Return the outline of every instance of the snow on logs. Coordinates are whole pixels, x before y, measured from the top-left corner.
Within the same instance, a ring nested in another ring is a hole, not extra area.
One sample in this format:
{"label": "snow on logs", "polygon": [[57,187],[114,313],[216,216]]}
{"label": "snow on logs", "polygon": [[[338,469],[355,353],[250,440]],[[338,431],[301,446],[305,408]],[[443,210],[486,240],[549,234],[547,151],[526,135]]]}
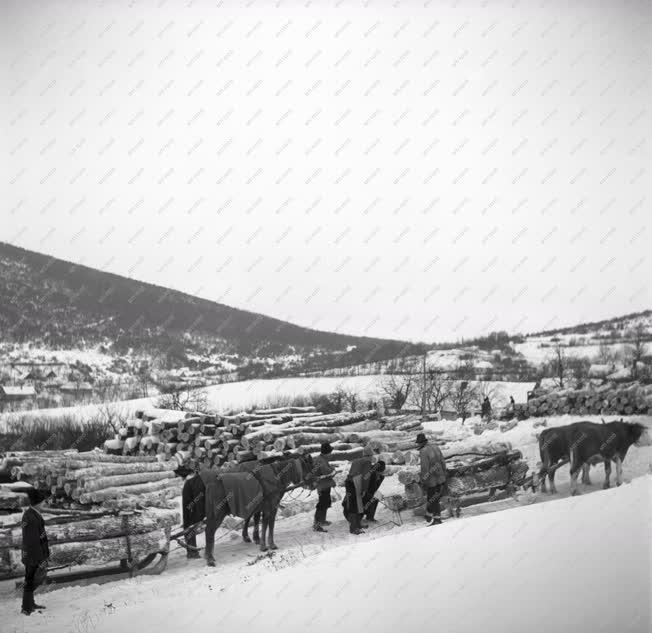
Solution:
{"label": "snow on logs", "polygon": [[169,461],[176,461],[177,467],[186,466],[189,459],[196,459],[203,467],[225,467],[240,462],[277,456],[287,451],[307,452],[301,447],[310,447],[310,453],[319,453],[320,443],[342,444],[337,452],[341,459],[354,459],[361,455],[363,447],[369,440],[355,432],[359,427],[367,431],[380,428],[376,411],[330,414],[322,414],[313,407],[284,407],[273,409],[264,409],[232,415],[211,415],[197,412],[185,413],[149,409],[137,413],[137,419],[127,421],[114,438],[105,442],[105,451],[116,456],[135,455],[146,457],[158,456]]}
{"label": "snow on logs", "polygon": [[27,482],[38,489],[49,491],[52,495],[47,503],[53,507],[83,509],[99,504],[118,510],[148,507],[167,507],[172,499],[180,495],[182,482],[175,472],[178,467],[177,460],[165,460],[165,456],[129,456],[108,454],[96,450],[87,452],[59,451],[52,453],[15,453],[11,456],[20,463],[12,468],[12,478]]}

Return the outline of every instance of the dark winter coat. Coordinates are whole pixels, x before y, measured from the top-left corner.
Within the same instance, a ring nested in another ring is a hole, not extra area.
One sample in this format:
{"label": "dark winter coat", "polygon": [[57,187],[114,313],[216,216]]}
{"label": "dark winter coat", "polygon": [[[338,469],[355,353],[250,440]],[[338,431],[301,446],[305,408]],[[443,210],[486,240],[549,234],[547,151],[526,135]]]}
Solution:
{"label": "dark winter coat", "polygon": [[373,497],[373,496],[380,487],[384,479],[382,472],[385,468],[385,464],[382,460],[373,465],[371,470],[369,479],[369,483],[366,494],[366,498],[369,499]]}
{"label": "dark winter coat", "polygon": [[205,512],[205,488],[204,484],[199,476],[195,474],[188,477],[185,482],[182,491],[183,527],[186,528],[197,523],[203,519]]}
{"label": "dark winter coat", "polygon": [[420,448],[421,474],[421,484],[427,487],[433,487],[446,482],[446,464],[441,450],[435,444],[427,443]]}
{"label": "dark winter coat", "polygon": [[50,557],[48,541],[45,529],[44,519],[38,511],[30,507],[23,513],[22,520],[22,561],[25,566],[37,566]]}
{"label": "dark winter coat", "polygon": [[353,505],[360,514],[364,511],[364,505],[363,500],[367,492],[369,486],[373,463],[371,458],[365,456],[352,461],[350,469],[347,477],[347,481],[352,483],[356,494],[354,500],[351,500]]}
{"label": "dark winter coat", "polygon": [[321,454],[314,459],[314,467],[313,469],[315,481],[315,489],[320,491],[326,490],[335,486],[334,480],[332,476],[334,469],[329,462],[326,456]]}

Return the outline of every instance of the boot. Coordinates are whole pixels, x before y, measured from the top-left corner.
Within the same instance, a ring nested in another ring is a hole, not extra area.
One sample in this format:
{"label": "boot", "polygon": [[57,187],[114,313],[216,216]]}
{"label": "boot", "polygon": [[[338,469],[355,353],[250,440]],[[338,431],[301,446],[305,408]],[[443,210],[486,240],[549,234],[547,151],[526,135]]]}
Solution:
{"label": "boot", "polygon": [[33,597],[33,592],[29,591],[23,590],[23,594],[21,614],[22,613],[26,615],[30,615],[35,609]]}
{"label": "boot", "polygon": [[326,533],[327,531],[317,522],[316,521],[313,525],[313,531],[318,532]]}

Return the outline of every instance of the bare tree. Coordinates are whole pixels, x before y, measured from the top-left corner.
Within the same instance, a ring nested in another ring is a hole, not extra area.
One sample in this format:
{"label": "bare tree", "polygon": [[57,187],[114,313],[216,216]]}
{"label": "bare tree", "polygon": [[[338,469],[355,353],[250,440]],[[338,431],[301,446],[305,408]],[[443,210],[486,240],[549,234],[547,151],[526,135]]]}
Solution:
{"label": "bare tree", "polygon": [[381,381],[380,388],[389,400],[390,407],[399,411],[404,406],[408,399],[418,380],[416,376],[408,373],[399,375],[393,374],[386,375]]}
{"label": "bare tree", "polygon": [[141,391],[142,397],[148,397],[148,393],[149,387],[152,382],[151,370],[149,360],[144,360],[140,362],[136,375],[137,380]]}
{"label": "bare tree", "polygon": [[159,408],[183,411],[194,411],[205,412],[209,409],[208,395],[205,389],[196,387],[187,383],[166,383],[158,386],[162,395],[158,398],[157,405]]}
{"label": "bare tree", "polygon": [[345,388],[343,396],[346,407],[352,412],[356,412],[362,401],[361,398],[360,393],[352,387],[347,387],[349,388]]}
{"label": "bare tree", "polygon": [[409,399],[411,405],[421,408],[423,413],[437,411],[440,409],[448,396],[451,385],[449,380],[445,380],[445,373],[441,370],[431,368],[417,377]]}
{"label": "bare tree", "polygon": [[625,347],[625,356],[629,363],[631,361],[632,373],[632,378],[636,379],[638,376],[638,365],[646,353],[646,345],[645,340],[647,332],[643,324],[639,323],[631,330],[627,333],[632,342]]}
{"label": "bare tree", "polygon": [[98,419],[112,428],[115,433],[124,425],[129,416],[127,412],[118,404],[109,402],[105,402],[98,406]]}
{"label": "bare tree", "polygon": [[549,370],[557,385],[560,389],[564,388],[569,369],[568,364],[568,357],[564,347],[557,341],[552,349],[548,360]]}
{"label": "bare tree", "polygon": [[478,388],[467,381],[455,381],[452,386],[448,395],[448,399],[459,417],[461,417],[463,422],[472,414],[474,407],[478,407],[479,393]]}
{"label": "bare tree", "polygon": [[599,346],[597,354],[596,359],[599,363],[604,365],[608,365],[612,364],[615,360],[615,354],[611,347],[604,341],[602,341]]}

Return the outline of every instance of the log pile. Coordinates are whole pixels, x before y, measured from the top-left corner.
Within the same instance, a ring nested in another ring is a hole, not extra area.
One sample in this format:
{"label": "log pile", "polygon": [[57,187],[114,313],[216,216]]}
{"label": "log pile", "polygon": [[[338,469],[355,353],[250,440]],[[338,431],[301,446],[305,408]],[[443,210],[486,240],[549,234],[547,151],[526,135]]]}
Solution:
{"label": "log pile", "polygon": [[[141,560],[147,555],[168,550],[171,527],[179,524],[180,518],[178,510],[166,510],[152,509],[139,513],[117,513],[109,514],[105,512],[83,513],[71,513],[65,516],[49,514],[45,507],[43,511],[50,550],[49,566],[82,565],[99,566],[126,559],[129,550],[133,561]],[[22,531],[20,519],[14,523],[0,528],[0,577],[18,575],[24,573],[21,557]]]}
{"label": "log pile", "polygon": [[652,415],[652,385],[642,385],[637,382],[625,384],[618,384],[608,383],[602,386],[579,389],[568,389],[553,391],[533,397],[525,404],[517,404],[514,410],[516,416],[520,419],[531,417],[549,416],[569,414],[578,416],[589,415]]}
{"label": "log pile", "polygon": [[[468,505],[473,497],[484,500],[487,492],[493,489],[503,488],[509,485],[520,486],[525,482],[528,469],[527,463],[523,460],[520,451],[507,449],[497,453],[488,454],[491,447],[486,447],[482,450],[488,455],[460,455],[447,458],[447,482],[448,494],[463,506]],[[406,505],[413,508],[420,506],[424,503],[423,490],[419,484],[420,476],[420,467],[414,466],[398,471],[397,476],[400,483],[404,484]]]}
{"label": "log pile", "polygon": [[11,469],[12,479],[29,482],[33,487],[52,493],[47,503],[51,507],[74,509],[88,509],[99,504],[104,508],[120,510],[149,507],[168,507],[173,499],[180,495],[182,482],[175,472],[179,465],[176,461],[163,459],[159,456],[125,456],[108,454],[96,450],[87,452],[65,451],[15,453],[11,455],[14,464]]}
{"label": "log pile", "polygon": [[305,453],[318,454],[322,442],[330,442],[334,449],[332,459],[349,461],[361,456],[368,439],[359,435],[360,431],[368,431],[380,427],[376,411],[354,413],[322,414],[313,407],[287,407],[272,409],[263,409],[231,415],[211,415],[203,413],[188,413],[163,410],[148,410],[137,412],[136,418],[125,423],[114,439],[105,441],[104,449],[107,453],[123,455],[156,456],[175,461],[178,467],[185,466],[191,458],[204,467],[221,467],[227,469],[240,462],[277,456],[289,451],[295,454]]}

